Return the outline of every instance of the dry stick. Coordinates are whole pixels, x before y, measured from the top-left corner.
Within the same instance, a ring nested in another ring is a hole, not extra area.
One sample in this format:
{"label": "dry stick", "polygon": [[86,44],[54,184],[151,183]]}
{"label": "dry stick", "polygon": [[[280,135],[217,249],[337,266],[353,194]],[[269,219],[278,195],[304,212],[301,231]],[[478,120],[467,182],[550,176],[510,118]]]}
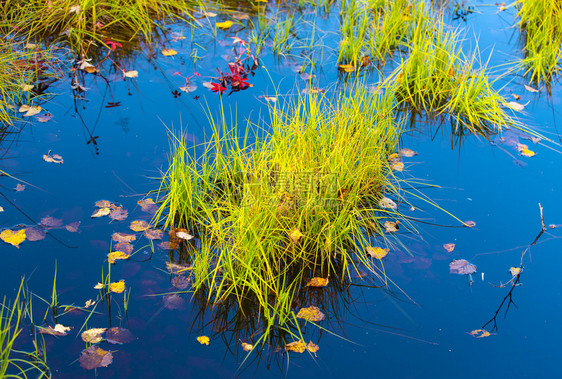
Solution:
{"label": "dry stick", "polygon": [[[543,206],[539,203],[540,214],[541,220],[541,230],[535,239],[522,253],[520,263],[520,270],[516,277],[515,281],[511,278],[512,285],[510,290],[506,296],[503,299],[496,311],[494,315],[488,322],[483,325],[481,329],[485,329],[486,326],[493,322],[492,332],[493,332],[498,330],[497,322],[497,318],[499,313],[505,304],[506,300],[508,300],[507,306],[504,314],[504,318],[506,317],[509,310],[512,305],[518,308],[514,301],[512,297],[514,289],[520,285],[520,276],[523,270],[523,259],[525,254],[529,251],[530,247],[536,244],[539,239],[543,234],[546,230],[543,214]],[[506,285],[502,285],[502,287]]]}

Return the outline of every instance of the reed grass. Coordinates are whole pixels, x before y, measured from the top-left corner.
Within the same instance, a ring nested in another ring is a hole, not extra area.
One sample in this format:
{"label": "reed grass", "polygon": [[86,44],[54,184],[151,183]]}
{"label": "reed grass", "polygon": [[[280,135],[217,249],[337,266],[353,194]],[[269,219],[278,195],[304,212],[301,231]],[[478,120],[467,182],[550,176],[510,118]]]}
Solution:
{"label": "reed grass", "polygon": [[349,278],[360,266],[372,272],[386,285],[387,280],[380,262],[367,256],[365,248],[377,244],[390,243],[384,235],[383,221],[400,217],[395,210],[383,208],[378,203],[385,196],[397,196],[397,190],[391,183],[392,174],[386,157],[396,148],[402,124],[395,122],[393,94],[372,95],[359,91],[351,95],[341,97],[333,103],[314,96],[299,99],[293,109],[271,108],[271,131],[250,144],[251,126],[246,127],[243,138],[237,138],[238,129],[227,124],[224,114],[218,123],[211,119],[214,132],[211,140],[202,147],[190,149],[180,137],[174,137],[170,165],[162,180],[162,205],[155,219],[168,227],[185,227],[201,242],[191,245],[189,252],[192,267],[191,276],[194,292],[206,291],[210,303],[217,304],[233,297],[241,304],[248,299],[255,299],[264,321],[266,336],[274,327],[293,323],[292,299],[312,276],[327,277],[334,281]]}
{"label": "reed grass", "polygon": [[525,75],[530,76],[530,80],[535,83],[548,82],[560,71],[560,65],[562,57],[562,5],[559,1],[545,0],[517,0],[516,4],[518,9],[519,27],[521,28],[524,50],[524,58],[521,59],[520,64],[525,70]]}

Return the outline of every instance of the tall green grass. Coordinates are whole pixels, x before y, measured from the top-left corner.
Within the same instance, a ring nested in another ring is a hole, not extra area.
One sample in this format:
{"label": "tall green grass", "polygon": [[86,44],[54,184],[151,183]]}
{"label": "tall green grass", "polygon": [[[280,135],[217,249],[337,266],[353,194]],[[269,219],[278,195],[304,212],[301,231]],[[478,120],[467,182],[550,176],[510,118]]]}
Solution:
{"label": "tall green grass", "polygon": [[162,205],[155,219],[169,227],[185,227],[201,242],[188,245],[194,292],[206,291],[210,303],[219,303],[235,297],[241,305],[246,299],[254,299],[264,320],[265,336],[276,326],[283,326],[293,321],[292,299],[312,276],[339,280],[349,277],[360,268],[373,272],[383,283],[388,284],[380,261],[371,259],[365,251],[368,246],[389,243],[384,234],[383,221],[400,217],[396,210],[382,207],[379,203],[383,196],[397,196],[397,189],[392,186],[392,176],[387,157],[397,146],[401,125],[395,121],[393,94],[373,95],[359,90],[353,94],[341,97],[333,103],[314,96],[299,99],[297,103],[287,109],[271,108],[271,131],[250,144],[251,127],[246,129],[244,138],[239,139],[237,127],[227,124],[224,114],[218,123],[211,119],[214,132],[211,140],[202,146],[189,148],[179,135],[174,138],[170,165],[162,180]]}
{"label": "tall green grass", "polygon": [[560,70],[560,64],[562,57],[562,5],[559,1],[545,0],[517,0],[516,4],[518,9],[519,26],[522,32],[522,36],[524,49],[524,57],[520,63],[525,70],[525,74],[530,76],[531,81],[538,83],[542,81],[549,82]]}

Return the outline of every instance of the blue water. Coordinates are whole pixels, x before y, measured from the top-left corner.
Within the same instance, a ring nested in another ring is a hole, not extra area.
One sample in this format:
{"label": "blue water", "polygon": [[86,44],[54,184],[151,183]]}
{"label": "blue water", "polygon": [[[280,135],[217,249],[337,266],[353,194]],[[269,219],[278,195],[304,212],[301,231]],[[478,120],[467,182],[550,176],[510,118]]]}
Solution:
{"label": "blue water", "polygon": [[[419,235],[403,234],[403,241],[413,255],[393,251],[384,262],[387,272],[404,294],[393,288],[397,298],[380,290],[354,287],[346,295],[332,299],[339,308],[338,316],[329,313],[322,326],[339,336],[307,326],[307,338],[321,346],[317,356],[265,352],[259,361],[242,362],[245,356],[232,329],[213,334],[212,316],[198,317],[197,302],[184,294],[185,306],[179,310],[164,309],[161,293],[173,291],[164,266],[169,254],[157,248],[152,256],[143,238],[134,246],[141,250],[132,259],[112,266],[112,279],[124,279],[131,290],[128,313],[124,313],[121,294],[109,312],[104,303],[86,327],[122,326],[130,329],[137,339],[125,345],[101,344],[102,348],[113,351],[114,361],[109,367],[96,370],[99,377],[221,377],[244,376],[339,377],[364,376],[397,377],[557,377],[558,344],[562,337],[560,292],[562,287],[559,229],[549,229],[525,256],[521,284],[512,291],[515,304],[504,318],[505,307],[499,313],[496,330],[487,338],[474,338],[466,333],[482,327],[492,316],[511,287],[493,287],[512,278],[508,268],[519,265],[521,254],[540,232],[539,202],[543,206],[546,225],[562,223],[559,168],[562,158],[555,143],[536,143],[517,137],[538,154],[531,158],[520,157],[514,147],[492,136],[493,143],[470,135],[452,146],[450,130],[418,122],[417,129],[404,135],[400,144],[419,153],[405,160],[404,176],[442,187],[418,189],[458,219],[476,221],[475,228],[453,228],[417,223]],[[106,272],[112,232],[127,232],[130,221],[151,218],[136,205],[142,194],[157,188],[160,173],[168,167],[169,130],[181,130],[195,143],[203,142],[210,129],[205,113],[217,114],[221,98],[202,86],[202,79],[196,79],[197,91],[174,98],[171,92],[185,83],[175,72],[188,76],[194,72],[190,44],[185,40],[165,43],[180,53],[172,58],[157,54],[149,63],[145,53],[138,53],[124,69],[139,71],[139,78],[123,80],[120,72],[107,74],[109,89],[103,80],[87,75],[85,100],[74,101],[68,78],[57,82],[51,90],[58,96],[42,106],[55,116],[50,122],[23,124],[21,132],[2,142],[1,169],[30,184],[22,193],[13,190],[17,182],[7,177],[0,177],[1,192],[35,222],[46,216],[62,218],[65,224],[81,220],[80,233],[54,229],[44,241],[22,243],[19,249],[2,243],[3,272],[0,281],[3,296],[14,297],[21,277],[25,275],[30,290],[49,301],[56,264],[59,303],[80,305],[99,294],[93,287]],[[222,97],[222,103],[240,124],[268,114],[263,95],[274,95],[276,86],[282,102],[307,84],[282,60],[276,60],[266,47],[261,58],[265,68],[258,69],[249,90]],[[513,9],[498,14],[495,6],[476,6],[481,13],[469,15],[467,22],[450,21],[467,31],[466,49],[473,47],[475,35],[484,57],[493,50],[492,66],[517,58],[520,49]],[[560,84],[554,83],[551,96],[529,93],[523,87],[526,79],[513,75],[502,81],[504,95],[521,94],[521,103],[529,102],[520,120],[559,143],[557,121],[559,116]],[[86,316],[76,311],[60,317],[57,321],[75,328],[67,337],[45,336],[49,363],[56,378],[93,377],[76,362],[85,345],[77,334]],[[228,70],[224,54],[232,54],[232,47],[210,42],[208,36],[195,37],[206,49],[196,67],[201,76],[215,75],[215,67]],[[327,50],[312,82],[335,92],[337,56]],[[451,216],[421,201],[412,200],[417,210],[405,213],[433,224],[459,226]],[[89,218],[100,198],[119,203],[130,211],[127,221]],[[1,197],[0,227],[6,228],[33,223]],[[462,258],[478,266],[472,286],[465,276],[449,274],[449,261]],[[64,157],[63,165],[44,162],[41,157],[50,150]],[[39,325],[47,305],[35,298]],[[211,337],[210,346],[203,346],[195,340],[200,334]],[[454,253],[446,253],[443,243],[456,243]],[[29,330],[23,330],[21,345],[29,343]],[[218,41],[235,34],[218,31]],[[108,101],[121,102],[119,107],[105,108]],[[321,19],[319,26],[333,26],[333,21]],[[85,142],[97,135],[97,147]],[[187,30],[179,24],[169,32]],[[508,132],[503,137],[513,139],[515,134]]]}

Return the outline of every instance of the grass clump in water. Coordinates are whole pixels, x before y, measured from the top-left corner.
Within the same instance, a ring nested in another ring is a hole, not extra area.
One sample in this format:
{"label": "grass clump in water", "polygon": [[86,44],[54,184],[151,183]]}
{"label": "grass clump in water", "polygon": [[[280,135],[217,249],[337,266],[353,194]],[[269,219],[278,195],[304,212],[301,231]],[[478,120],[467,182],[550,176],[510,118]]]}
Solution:
{"label": "grass clump in water", "polygon": [[392,83],[395,89],[396,97],[402,109],[424,112],[429,116],[450,116],[454,131],[459,133],[467,129],[473,133],[487,137],[505,127],[513,126],[520,127],[506,112],[505,108],[507,104],[503,97],[494,89],[486,71],[486,65],[477,68],[478,58],[476,54],[468,57],[464,55],[460,47],[457,32],[444,30],[444,26],[440,25],[434,30],[429,30],[422,25],[418,25],[415,38],[413,39],[408,58],[404,59],[385,84]]}
{"label": "grass clump in water", "polygon": [[238,141],[235,130],[230,132],[223,115],[221,131],[215,124],[213,139],[204,145],[202,153],[196,155],[197,148],[189,149],[182,139],[176,137],[169,169],[163,177],[162,187],[166,193],[156,220],[165,221],[165,226],[186,228],[199,242],[188,245],[193,291],[207,293],[209,303],[216,304],[234,298],[241,304],[249,300],[258,305],[264,326],[264,339],[276,325],[282,327],[295,321],[292,300],[313,276],[341,280],[361,268],[372,272],[386,285],[387,281],[381,262],[367,256],[366,248],[376,244],[375,238],[385,241],[383,221],[400,217],[394,208],[381,201],[386,192],[394,193],[387,156],[396,148],[401,126],[395,122],[393,94],[369,95],[359,92],[353,95],[342,97],[333,105],[313,96],[300,100],[289,113],[275,108],[271,110],[272,130],[256,143],[250,145],[248,137]]}
{"label": "grass clump in water", "polygon": [[545,0],[517,0],[519,24],[522,34],[525,57],[520,61],[525,70],[525,75],[530,75],[531,81],[538,83],[542,81],[549,82],[553,76],[557,74],[560,69],[560,61],[562,57],[562,5],[559,1]]}

